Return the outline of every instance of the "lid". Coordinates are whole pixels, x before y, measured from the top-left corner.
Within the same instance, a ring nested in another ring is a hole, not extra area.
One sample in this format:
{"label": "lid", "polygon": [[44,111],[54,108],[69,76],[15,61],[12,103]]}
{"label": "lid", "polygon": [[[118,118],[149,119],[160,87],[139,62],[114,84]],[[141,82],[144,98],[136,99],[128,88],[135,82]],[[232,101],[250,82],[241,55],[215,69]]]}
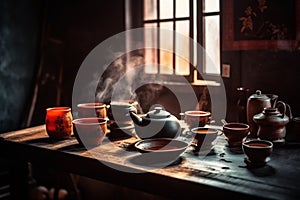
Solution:
{"label": "lid", "polygon": [[161,107],[155,107],[154,110],[148,112],[146,117],[149,118],[157,119],[161,119],[170,117],[171,114],[168,112],[162,109],[164,108]]}
{"label": "lid", "polygon": [[262,94],[260,90],[256,90],[256,93],[251,95],[249,98],[254,99],[265,100],[270,99],[267,95],[263,94]]}
{"label": "lid", "polygon": [[264,108],[263,113],[270,115],[275,115],[280,114],[280,113],[277,108],[267,107],[268,108]]}

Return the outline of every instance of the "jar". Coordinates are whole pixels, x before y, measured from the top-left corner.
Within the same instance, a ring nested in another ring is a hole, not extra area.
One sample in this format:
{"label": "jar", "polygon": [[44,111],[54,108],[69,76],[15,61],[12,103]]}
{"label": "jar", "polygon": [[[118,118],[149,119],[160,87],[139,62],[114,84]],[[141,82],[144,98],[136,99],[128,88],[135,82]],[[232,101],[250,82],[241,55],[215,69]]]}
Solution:
{"label": "jar", "polygon": [[255,94],[253,94],[248,98],[247,103],[247,122],[250,127],[249,129],[250,131],[250,137],[258,138],[257,137],[258,125],[254,122],[253,117],[257,114],[261,113],[264,109],[265,108],[272,107],[276,104],[278,96],[273,94],[262,94],[260,90],[257,90]]}
{"label": "jar", "polygon": [[46,131],[50,138],[59,140],[62,139],[67,139],[72,135],[73,131],[73,126],[72,121],[73,119],[71,111],[71,108],[67,107],[54,107],[52,108],[47,108],[46,111],[46,120],[45,118],[46,126]]}
{"label": "jar", "polygon": [[[286,107],[285,103],[281,102],[278,102],[276,107],[275,108],[269,107],[264,109],[262,113],[258,114],[253,117],[254,122],[258,124],[259,128],[257,133],[259,138],[265,140],[269,140],[273,142],[275,142],[279,141],[283,143],[284,143],[286,134],[286,129],[285,125],[289,122],[289,117],[285,114],[286,112]],[[279,105],[283,106],[283,110],[284,111],[280,112],[277,107]]]}

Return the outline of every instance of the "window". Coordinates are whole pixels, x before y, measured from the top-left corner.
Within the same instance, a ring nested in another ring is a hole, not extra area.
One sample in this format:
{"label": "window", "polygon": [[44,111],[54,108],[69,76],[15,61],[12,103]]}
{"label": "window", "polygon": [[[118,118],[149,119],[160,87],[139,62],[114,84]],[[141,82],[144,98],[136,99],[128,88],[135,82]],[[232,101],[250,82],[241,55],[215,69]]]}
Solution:
{"label": "window", "polygon": [[[220,16],[220,0],[143,0],[142,9],[140,25],[146,27],[158,27],[164,29],[175,31],[189,37],[203,46],[207,54],[200,56],[196,56],[198,51],[197,46],[188,39],[185,40],[176,38],[176,35],[171,32],[168,34],[160,32],[162,31],[149,33],[144,37],[147,38],[145,42],[156,42],[159,49],[145,49],[145,72],[149,74],[172,75],[178,75],[187,77],[190,81],[194,81],[195,77],[194,74],[196,65],[201,67],[201,73],[212,74],[220,74]],[[175,54],[180,49],[185,54],[184,57],[189,58],[189,61]],[[167,47],[167,50],[160,48],[162,46]],[[157,64],[159,65],[151,65],[151,63]],[[138,10],[136,9],[131,9],[131,11]],[[136,17],[132,17],[132,19],[136,19]]]}
{"label": "window", "polygon": [[[190,76],[191,67],[190,64],[190,60],[186,60],[174,53],[180,49],[186,55],[181,55],[187,58],[192,58],[192,52],[190,52],[190,40],[186,40],[180,39],[171,32],[166,32],[160,31],[159,33],[155,32],[151,33],[151,35],[146,35],[147,41],[145,42],[158,42],[158,49],[145,50],[145,62],[153,62],[160,65],[146,65],[145,72],[164,75],[177,75]],[[193,23],[195,20],[193,13],[193,8],[194,4],[193,1],[187,0],[144,0],[143,9],[144,7],[143,23],[144,27],[158,27],[169,30],[174,30],[181,34],[194,38],[194,29],[195,23]],[[166,48],[171,51],[164,50]]]}
{"label": "window", "polygon": [[203,3],[202,13],[203,19],[203,32],[202,36],[203,40],[203,44],[202,44],[205,49],[207,53],[206,55],[209,56],[211,61],[213,62],[213,65],[210,64],[209,59],[209,58],[205,57],[204,60],[203,71],[204,73],[213,74],[220,74],[221,57],[220,52],[221,51],[220,44],[220,1],[218,0],[204,0]]}

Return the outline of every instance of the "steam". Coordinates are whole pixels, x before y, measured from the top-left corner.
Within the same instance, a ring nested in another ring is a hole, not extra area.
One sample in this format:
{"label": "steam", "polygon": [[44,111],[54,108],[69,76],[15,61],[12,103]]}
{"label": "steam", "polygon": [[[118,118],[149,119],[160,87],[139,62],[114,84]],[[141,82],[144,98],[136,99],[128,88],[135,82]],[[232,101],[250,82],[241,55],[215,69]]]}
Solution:
{"label": "steam", "polygon": [[[108,102],[122,100],[130,100],[128,99],[137,100],[143,102],[145,107],[149,108],[149,102],[152,102],[158,95],[163,86],[156,84],[146,84],[152,82],[159,82],[156,77],[151,80],[147,79],[146,78],[144,70],[145,60],[141,50],[126,54],[117,58],[105,71],[98,82],[96,94],[96,100],[100,102]],[[139,85],[143,85],[144,83],[143,89],[139,89]]]}

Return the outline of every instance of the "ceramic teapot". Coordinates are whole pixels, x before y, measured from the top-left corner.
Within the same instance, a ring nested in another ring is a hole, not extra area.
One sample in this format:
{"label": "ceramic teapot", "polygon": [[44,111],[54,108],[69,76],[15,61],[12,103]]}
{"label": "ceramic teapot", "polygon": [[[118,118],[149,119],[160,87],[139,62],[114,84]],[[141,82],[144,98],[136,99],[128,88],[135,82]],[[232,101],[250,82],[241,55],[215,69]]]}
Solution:
{"label": "ceramic teapot", "polygon": [[260,90],[257,90],[255,94],[253,94],[248,98],[247,103],[247,122],[249,126],[250,136],[256,138],[257,136],[258,126],[253,120],[253,116],[260,113],[265,109],[263,108],[274,107],[277,101],[278,97],[277,95],[273,94],[262,94]]}
{"label": "ceramic teapot", "polygon": [[[291,112],[287,112],[287,108],[285,103],[281,101],[279,101],[274,108],[270,107],[266,108],[264,108],[263,112],[254,116],[253,118],[254,122],[258,124],[259,128],[257,134],[260,139],[272,141],[273,143],[276,142],[284,143],[284,139],[286,134],[286,129],[285,125],[289,122],[290,118],[285,114]],[[283,108],[281,113],[279,110],[280,105]]]}
{"label": "ceramic teapot", "polygon": [[138,115],[133,111],[129,112],[135,126],[136,134],[139,138],[143,139],[156,138],[174,138],[178,137],[181,131],[181,127],[178,119],[173,115],[166,111],[161,107],[155,107],[154,110],[149,111],[146,115],[142,117]]}

